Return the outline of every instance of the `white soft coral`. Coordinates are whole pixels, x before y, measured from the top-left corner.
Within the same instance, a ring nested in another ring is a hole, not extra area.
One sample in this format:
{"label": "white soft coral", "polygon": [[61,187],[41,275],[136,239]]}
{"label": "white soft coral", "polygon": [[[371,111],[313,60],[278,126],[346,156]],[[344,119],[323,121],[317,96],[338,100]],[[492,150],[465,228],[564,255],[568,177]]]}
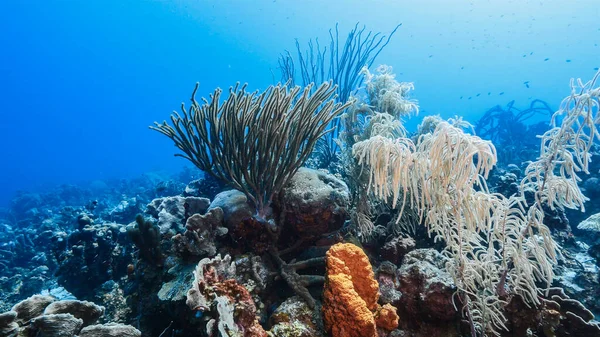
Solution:
{"label": "white soft coral", "polygon": [[414,88],[413,82],[399,82],[395,79],[395,75],[391,66],[381,65],[376,70],[376,74],[372,74],[365,66],[361,72],[365,77],[366,90],[371,104],[377,112],[387,113],[398,118],[414,113],[418,114],[419,108],[416,101],[409,99],[409,94]]}

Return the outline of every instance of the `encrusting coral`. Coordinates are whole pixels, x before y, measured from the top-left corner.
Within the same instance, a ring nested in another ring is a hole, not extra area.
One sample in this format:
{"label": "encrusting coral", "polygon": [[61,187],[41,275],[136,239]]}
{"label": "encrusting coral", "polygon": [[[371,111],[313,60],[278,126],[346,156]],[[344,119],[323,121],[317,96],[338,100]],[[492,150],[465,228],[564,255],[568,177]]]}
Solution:
{"label": "encrusting coral", "polygon": [[206,327],[208,336],[220,335],[225,336],[266,337],[266,333],[259,323],[256,314],[257,309],[252,297],[248,290],[236,281],[236,266],[229,255],[222,258],[218,255],[212,259],[206,258],[200,261],[194,273],[194,281],[192,288],[188,291],[186,303],[190,309],[210,315],[210,319]]}
{"label": "encrusting coral", "polygon": [[223,210],[217,207],[208,211],[205,215],[195,214],[189,217],[186,222],[186,232],[175,235],[172,239],[174,243],[175,250],[179,255],[184,257],[191,256],[201,256],[203,255],[213,257],[216,253],[217,249],[215,244],[216,237],[226,235],[229,229],[221,226],[223,223]]}
{"label": "encrusting coral", "polygon": [[382,307],[377,304],[379,296],[379,285],[375,279],[373,270],[366,254],[358,247],[349,243],[339,243],[330,248],[326,256],[327,274],[323,298],[323,317],[326,329],[334,337],[377,337],[377,328],[389,331],[397,328],[399,319],[396,313],[396,308],[388,304]]}

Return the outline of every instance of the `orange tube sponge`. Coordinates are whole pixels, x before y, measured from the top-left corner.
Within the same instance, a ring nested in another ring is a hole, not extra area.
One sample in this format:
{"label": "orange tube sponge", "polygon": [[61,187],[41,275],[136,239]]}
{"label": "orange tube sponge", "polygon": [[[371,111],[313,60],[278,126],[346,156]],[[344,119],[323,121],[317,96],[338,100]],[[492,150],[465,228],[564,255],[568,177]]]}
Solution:
{"label": "orange tube sponge", "polygon": [[379,296],[379,287],[367,256],[359,247],[348,243],[339,243],[329,249],[326,256],[327,275],[323,299],[323,316],[326,329],[331,332],[333,337],[377,337],[376,315],[381,328],[389,331],[395,329],[399,323],[395,308],[390,305],[379,307],[377,303]]}
{"label": "orange tube sponge", "polygon": [[399,318],[396,312],[396,308],[390,304],[386,304],[380,307],[379,307],[375,315],[375,320],[377,328],[383,329],[384,330],[389,331],[393,330],[397,328],[399,323]]}
{"label": "orange tube sponge", "polygon": [[373,314],[367,307],[365,301],[361,298],[353,287],[352,280],[348,275],[342,274],[335,274],[333,275],[328,275],[326,287],[324,292],[323,309],[323,317],[327,331],[331,331],[332,337],[376,337],[376,328]]}
{"label": "orange tube sponge", "polygon": [[329,249],[326,256],[327,271],[328,275],[335,274],[345,274],[351,279],[351,283],[358,294],[366,303],[368,309],[372,311],[376,309],[379,296],[379,287],[378,283],[375,279],[374,272],[367,256],[362,249],[355,245],[348,243],[338,243]]}

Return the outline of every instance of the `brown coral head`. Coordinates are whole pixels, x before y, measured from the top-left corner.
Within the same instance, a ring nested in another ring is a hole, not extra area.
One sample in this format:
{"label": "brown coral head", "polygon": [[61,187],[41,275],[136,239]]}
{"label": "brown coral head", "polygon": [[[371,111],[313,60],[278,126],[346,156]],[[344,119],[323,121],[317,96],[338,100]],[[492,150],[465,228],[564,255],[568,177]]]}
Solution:
{"label": "brown coral head", "polygon": [[239,225],[233,230],[233,237],[237,244],[245,251],[251,251],[259,255],[260,255],[266,252],[270,246],[272,241],[272,237],[269,231],[269,227],[263,223],[254,218],[248,218],[239,223]]}

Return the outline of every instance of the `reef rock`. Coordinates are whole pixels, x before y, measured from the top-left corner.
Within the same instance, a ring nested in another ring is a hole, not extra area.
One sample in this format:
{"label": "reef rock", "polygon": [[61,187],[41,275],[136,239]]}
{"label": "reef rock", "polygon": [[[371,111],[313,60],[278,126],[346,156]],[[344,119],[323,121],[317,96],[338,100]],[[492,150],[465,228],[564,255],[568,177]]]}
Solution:
{"label": "reef rock", "polygon": [[222,227],[224,215],[222,208],[216,207],[207,212],[205,215],[195,214],[188,218],[186,222],[186,229],[185,233],[176,235],[172,238],[175,250],[179,255],[185,258],[192,256],[200,257],[205,256],[211,257],[215,255],[217,251],[216,242],[216,238],[227,234],[228,228]]}
{"label": "reef rock", "polygon": [[274,312],[269,319],[272,327],[269,331],[273,336],[300,337],[322,337],[323,333],[318,328],[318,324],[316,321],[319,317],[316,312],[310,309],[306,302],[296,295],[285,300]]}
{"label": "reef rock", "polygon": [[225,226],[231,231],[236,229],[243,221],[252,217],[256,210],[250,205],[246,196],[242,192],[235,190],[229,190],[217,194],[209,207],[209,211],[216,208],[221,208],[223,211],[223,217]]}
{"label": "reef rock", "polygon": [[443,269],[448,259],[433,249],[417,249],[407,254],[402,265],[397,272],[399,284],[399,289],[402,295],[399,301],[395,303],[400,312],[400,317],[415,318],[406,322],[430,322],[451,321],[457,317],[457,313],[452,303],[452,297],[456,289],[452,277]]}
{"label": "reef rock", "polygon": [[379,302],[381,304],[390,304],[395,303],[401,298],[401,293],[397,290],[398,282],[396,273],[397,269],[396,265],[391,262],[387,261],[383,261],[379,266],[376,273],[376,278],[379,284],[380,295]]}
{"label": "reef rock", "polygon": [[19,324],[15,322],[17,317],[17,313],[13,311],[11,311],[0,314],[0,337],[14,337],[18,335]]}
{"label": "reef rock", "polygon": [[234,279],[236,275],[236,265],[232,261],[229,254],[222,258],[219,254],[214,259],[206,258],[201,260],[198,264],[193,274],[194,278],[192,287],[188,290],[186,303],[191,310],[208,311],[212,301],[215,297],[213,291],[212,286],[208,286],[223,280]]}
{"label": "reef rock", "polygon": [[184,196],[190,196],[203,197],[213,199],[223,187],[223,184],[218,180],[209,174],[205,174],[201,179],[194,180],[189,182],[185,189],[183,193]]}
{"label": "reef rock", "polygon": [[378,329],[382,329],[386,331],[391,331],[397,328],[399,323],[399,318],[396,312],[396,308],[390,304],[386,304],[377,308],[375,316],[375,323]]}
{"label": "reef rock", "polygon": [[192,282],[194,277],[194,271],[195,265],[182,265],[178,264],[168,270],[168,274],[173,277],[171,280],[163,284],[157,295],[160,301],[165,302],[178,302],[180,301],[185,302],[189,286]]}
{"label": "reef rock", "polygon": [[130,315],[132,310],[128,305],[125,292],[116,281],[111,280],[106,282],[99,288],[94,297],[94,301],[101,303],[104,308],[105,306],[103,321],[117,321],[117,322],[129,320]]}
{"label": "reef rock", "polygon": [[589,197],[592,198],[596,198],[600,196],[600,179],[596,177],[589,177],[583,184],[583,186],[585,190],[584,194]]}
{"label": "reef rock", "polygon": [[121,223],[127,223],[134,219],[136,215],[143,211],[143,205],[137,198],[133,197],[125,200],[121,200],[117,205],[108,212],[107,218],[114,222]]}
{"label": "reef rock", "polygon": [[553,331],[558,336],[563,336],[568,337],[573,336],[600,337],[600,325],[594,319],[594,314],[578,301],[571,298],[565,294],[563,288],[550,288],[548,291],[549,300],[544,300],[545,306],[549,309],[560,312],[560,323],[555,325]]}
{"label": "reef rock", "polygon": [[394,237],[389,241],[384,244],[380,251],[380,254],[382,258],[391,262],[395,264],[399,264],[404,256],[410,251],[414,249],[416,245],[416,241],[412,238]]}
{"label": "reef rock", "polygon": [[54,337],[73,337],[79,332],[83,324],[83,320],[77,318],[70,314],[53,314],[49,315],[44,315],[36,318],[31,321],[32,329],[38,332],[35,336]]}
{"label": "reef rock", "polygon": [[131,225],[127,226],[127,232],[129,236],[139,250],[139,256],[147,262],[155,266],[162,266],[165,257],[162,252],[160,244],[161,239],[160,236],[160,229],[152,221],[146,220],[140,213],[136,217],[136,225]]}
{"label": "reef rock", "polygon": [[32,319],[42,314],[47,306],[56,300],[50,296],[34,295],[20,302],[13,306],[12,311],[17,312],[16,322],[21,325],[25,325]]}
{"label": "reef rock", "polygon": [[141,332],[135,328],[129,325],[118,324],[114,323],[110,323],[106,324],[93,325],[83,328],[80,333],[78,337],[141,337]]}
{"label": "reef rock", "polygon": [[206,198],[173,196],[171,197],[167,197],[154,199],[147,207],[147,212],[157,219],[161,234],[165,234],[172,231],[174,233],[183,231],[184,220],[194,214],[198,213],[202,214],[206,212],[210,204],[210,200]]}
{"label": "reef rock", "polygon": [[300,168],[281,192],[281,200],[274,201],[275,208],[283,210],[284,223],[291,230],[290,234],[296,238],[300,238],[306,241],[317,239],[323,234],[332,232],[341,228],[348,214],[350,194],[349,189],[343,181],[332,175],[320,171],[307,168]]}
{"label": "reef rock", "polygon": [[53,302],[44,309],[44,315],[68,313],[83,321],[83,326],[91,325],[97,321],[104,313],[104,307],[100,306],[88,301],[66,300]]}
{"label": "reef rock", "polygon": [[94,293],[102,284],[110,280],[118,280],[127,274],[127,265],[133,262],[133,250],[128,248],[130,241],[124,228],[110,223],[87,226],[80,230],[75,230],[67,237],[68,246],[62,249],[58,246],[53,247],[59,263],[59,267],[56,273],[58,284],[80,299],[91,299],[90,295]]}
{"label": "reef rock", "polygon": [[73,337],[79,334],[79,337],[86,336],[109,337],[116,336],[141,336],[140,332],[131,326],[116,324],[89,325],[97,321],[104,313],[104,308],[91,302],[74,300],[56,300],[50,296],[35,295],[19,303],[13,307],[14,310],[0,315],[0,337],[32,336],[49,337]]}

